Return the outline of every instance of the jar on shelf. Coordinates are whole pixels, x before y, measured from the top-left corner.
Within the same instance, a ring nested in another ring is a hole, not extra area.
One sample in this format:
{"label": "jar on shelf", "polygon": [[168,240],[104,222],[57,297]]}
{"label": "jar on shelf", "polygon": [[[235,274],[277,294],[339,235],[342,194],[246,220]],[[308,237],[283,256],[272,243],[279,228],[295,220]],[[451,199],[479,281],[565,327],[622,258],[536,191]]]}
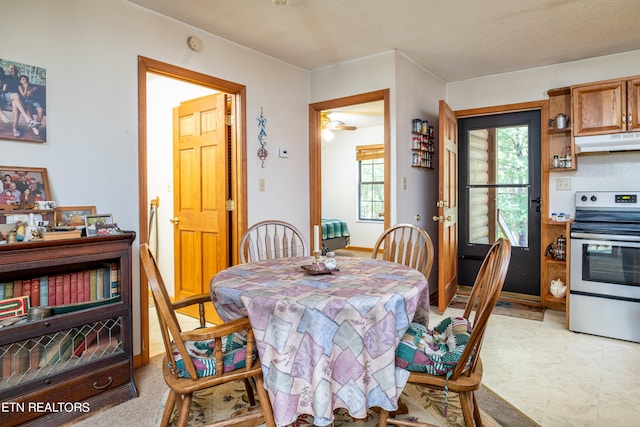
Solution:
{"label": "jar on shelf", "polygon": [[412,122],[412,132],[416,133],[420,133],[422,130],[422,119],[413,119]]}
{"label": "jar on shelf", "polygon": [[412,155],[412,165],[419,165],[420,163],[420,159],[418,153],[415,153],[415,151]]}

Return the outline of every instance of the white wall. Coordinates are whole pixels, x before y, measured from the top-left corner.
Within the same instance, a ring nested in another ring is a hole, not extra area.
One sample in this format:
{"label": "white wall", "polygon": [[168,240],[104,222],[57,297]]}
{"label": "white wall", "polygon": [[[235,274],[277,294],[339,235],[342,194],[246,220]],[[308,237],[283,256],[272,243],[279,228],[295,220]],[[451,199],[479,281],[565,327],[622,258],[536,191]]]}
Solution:
{"label": "white wall", "polygon": [[[640,50],[592,59],[566,63],[463,81],[447,83],[447,101],[453,110],[457,110],[532,101],[548,98],[546,90],[582,83],[631,76],[640,75]],[[637,168],[640,163],[640,152],[629,152],[621,154],[606,154],[578,156],[578,171],[554,173],[550,174],[550,212],[575,213],[574,191],[605,190],[638,190],[640,186],[640,173]],[[571,178],[571,191],[556,191],[556,182],[558,178]]]}
{"label": "white wall", "polygon": [[[391,203],[390,224],[409,223],[420,225],[437,241],[437,224],[430,219],[437,213],[435,206],[437,200],[438,178],[436,171],[424,171],[411,167],[411,122],[413,118],[421,118],[429,120],[437,128],[439,100],[446,98],[445,83],[427,70],[418,66],[399,52],[391,51],[311,72],[310,102],[316,102],[388,88],[390,89]],[[434,265],[429,283],[436,283],[438,265]],[[407,182],[407,189],[402,188],[403,177]]]}
{"label": "white wall", "polygon": [[377,239],[384,230],[384,222],[358,221],[358,198],[359,190],[358,163],[356,159],[356,146],[376,144],[384,144],[384,126],[373,126],[358,129],[354,131],[334,131],[335,138],[330,141],[323,141],[322,148],[322,218],[339,219],[347,223],[350,233],[350,245],[362,248],[373,248]]}
{"label": "white wall", "polygon": [[[397,120],[396,136],[397,140],[396,151],[398,180],[395,184],[399,203],[397,215],[398,223],[411,223],[416,224],[424,228],[432,238],[436,252],[435,257],[437,261],[437,246],[438,224],[431,219],[438,213],[436,206],[438,198],[438,176],[437,167],[433,170],[424,170],[410,167],[412,151],[410,151],[412,139],[411,127],[412,119],[417,118],[426,119],[436,129],[436,148],[437,146],[438,130],[439,100],[445,99],[445,86],[444,82],[403,55],[396,54]],[[437,285],[438,267],[435,261],[429,280],[431,293]],[[402,185],[402,177],[406,177],[407,185],[405,190]],[[437,166],[438,150],[436,149],[434,161]]]}
{"label": "white wall", "polygon": [[[47,71],[47,144],[38,144],[1,140],[0,147],[4,165],[46,167],[54,199],[60,206],[95,205],[100,213],[111,213],[121,228],[138,231],[138,105],[137,68],[140,55],[245,85],[247,89],[247,147],[249,223],[268,218],[281,218],[299,225],[308,236],[309,201],[308,194],[308,72],[141,8],[123,0],[22,0],[18,2],[4,2],[2,6],[3,23],[0,27],[3,59],[45,67]],[[270,155],[262,169],[255,153],[259,147],[257,121],[262,107],[267,120],[267,142]],[[139,265],[134,261],[134,309],[135,353],[140,353],[139,330]],[[185,42],[190,34],[202,38],[204,49],[200,52],[191,51]],[[276,154],[278,146],[286,146],[290,153],[289,159],[279,159]],[[266,191],[258,192],[258,177],[265,178]],[[136,240],[134,258],[138,256]]]}

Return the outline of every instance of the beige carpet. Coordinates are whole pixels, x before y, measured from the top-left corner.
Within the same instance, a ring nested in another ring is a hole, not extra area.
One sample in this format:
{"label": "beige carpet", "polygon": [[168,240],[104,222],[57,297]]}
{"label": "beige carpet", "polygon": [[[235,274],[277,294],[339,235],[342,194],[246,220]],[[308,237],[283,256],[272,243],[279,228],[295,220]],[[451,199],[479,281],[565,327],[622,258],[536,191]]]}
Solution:
{"label": "beige carpet", "polygon": [[[149,364],[135,371],[135,379],[139,393],[139,397],[110,408],[102,410],[92,410],[85,418],[69,423],[77,427],[111,427],[125,425],[129,427],[158,427],[168,392],[161,374],[161,356],[154,356]],[[537,427],[538,425],[489,389],[483,387],[475,394],[484,413],[485,427],[501,426],[506,427]],[[408,387],[407,392],[411,398],[405,400],[412,413],[427,413],[436,420],[435,426],[461,426],[460,419],[459,404],[455,393],[450,394],[449,419],[445,419],[440,412],[443,405],[442,397],[438,397],[427,392],[413,391]],[[242,384],[235,386],[230,386],[231,393],[219,391],[207,393],[192,406],[192,420],[189,424],[190,427],[195,426],[206,425],[206,417],[212,416],[206,407],[214,408],[221,404],[226,407],[239,408],[247,403],[242,396],[244,389]],[[355,424],[348,418],[338,415],[335,427],[353,425],[357,427],[375,426],[376,413],[371,413],[372,418],[359,424]],[[425,409],[415,408],[422,400]],[[210,406],[207,401],[214,401]]]}
{"label": "beige carpet", "polygon": [[[409,409],[409,413],[399,418],[416,420],[436,426],[464,427],[464,423],[457,393],[450,393],[448,400],[448,417],[443,416],[443,410],[445,406],[445,398],[442,392],[409,385],[405,388],[402,399]],[[243,382],[229,384],[201,392],[194,395],[188,426],[204,426],[211,422],[225,418],[237,411],[241,411],[248,407]],[[536,424],[490,390],[483,388],[477,395],[485,427],[514,426],[522,427],[537,426]],[[373,410],[369,410],[367,419],[355,419],[349,416],[345,409],[337,409],[335,413],[334,427],[348,426],[359,427],[376,427],[378,420],[378,414]],[[313,417],[303,415],[288,427],[313,427]],[[178,417],[175,410],[170,426],[175,426]],[[155,425],[159,425],[162,413],[159,407]],[[491,416],[486,412],[496,413]]]}

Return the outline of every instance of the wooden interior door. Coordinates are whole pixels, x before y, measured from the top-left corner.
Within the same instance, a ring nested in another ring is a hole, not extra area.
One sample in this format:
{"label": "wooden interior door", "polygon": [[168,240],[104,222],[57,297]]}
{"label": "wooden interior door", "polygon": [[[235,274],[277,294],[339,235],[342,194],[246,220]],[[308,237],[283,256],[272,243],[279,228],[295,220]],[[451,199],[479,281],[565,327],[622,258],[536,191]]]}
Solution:
{"label": "wooden interior door", "polygon": [[[209,281],[218,272],[228,266],[228,220],[225,205],[227,199],[228,177],[225,115],[226,94],[216,94],[183,102],[173,110],[174,156],[174,223],[175,295],[176,299],[209,292]],[[207,320],[214,323],[223,323],[211,305],[207,313]],[[185,313],[197,317],[197,306]]]}
{"label": "wooden interior door", "polygon": [[439,105],[439,179],[438,218],[433,218],[439,222],[438,253],[438,313],[443,313],[457,291],[458,281],[457,273],[458,237],[458,129],[456,114],[442,99]]}

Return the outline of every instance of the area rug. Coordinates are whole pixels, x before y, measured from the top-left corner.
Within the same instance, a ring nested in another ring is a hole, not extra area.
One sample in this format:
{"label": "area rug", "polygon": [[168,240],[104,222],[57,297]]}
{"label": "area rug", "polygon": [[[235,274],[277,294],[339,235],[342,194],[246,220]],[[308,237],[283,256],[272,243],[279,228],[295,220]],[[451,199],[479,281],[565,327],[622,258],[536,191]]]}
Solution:
{"label": "area rug", "polygon": [[[445,427],[451,426],[460,427],[464,426],[458,395],[454,393],[449,393],[448,404],[448,416],[444,418],[443,413],[446,399],[441,391],[432,390],[407,384],[401,399],[408,407],[408,414],[400,416],[400,418],[416,420],[436,426]],[[188,426],[204,426],[217,420],[227,418],[230,414],[248,408],[243,382],[237,382],[224,385],[194,394]],[[534,427],[538,425],[515,408],[491,391],[483,387],[476,393],[485,427],[513,426],[524,427]],[[334,412],[335,416],[334,427],[348,426],[359,427],[377,427],[378,414],[370,408],[366,419],[355,419],[350,417],[345,409],[339,409]],[[313,417],[306,415],[302,415],[288,427],[313,427]],[[177,413],[175,410],[169,426],[174,427],[177,420]],[[161,406],[155,425],[159,425],[162,413]]]}
{"label": "area rug", "polygon": [[[532,320],[543,321],[545,308],[521,303],[504,301],[498,301],[494,309],[493,314],[501,315]],[[453,301],[448,305],[452,308],[464,309],[468,300],[468,296],[456,295]]]}

